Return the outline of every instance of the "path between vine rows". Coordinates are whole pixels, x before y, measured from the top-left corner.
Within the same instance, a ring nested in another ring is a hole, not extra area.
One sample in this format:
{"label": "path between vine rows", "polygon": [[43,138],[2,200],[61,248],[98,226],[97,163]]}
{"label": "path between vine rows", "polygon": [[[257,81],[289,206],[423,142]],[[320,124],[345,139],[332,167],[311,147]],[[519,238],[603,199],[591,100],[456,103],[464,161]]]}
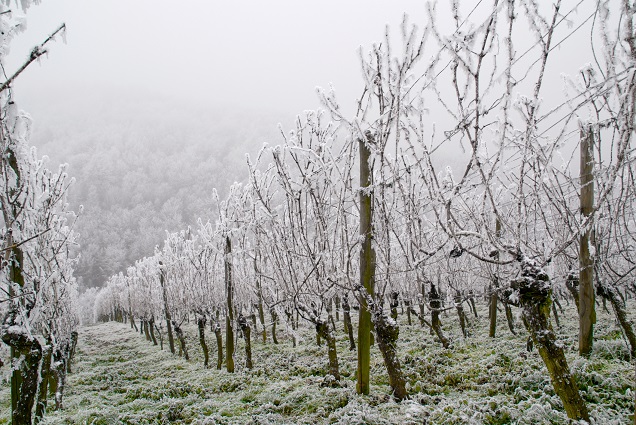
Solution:
{"label": "path between vine rows", "polygon": [[[456,343],[453,350],[443,350],[429,333],[417,325],[409,326],[401,322],[400,354],[412,398],[401,403],[393,403],[379,352],[373,348],[371,396],[355,395],[356,352],[350,352],[344,331],[338,334],[338,353],[343,380],[340,386],[330,386],[324,376],[327,364],[326,347],[317,347],[312,328],[301,330],[302,343],[295,349],[282,330],[279,336],[281,344],[264,344],[254,335],[254,370],[244,370],[243,342],[239,339],[236,354],[237,372],[232,374],[214,369],[204,369],[196,329],[192,324],[185,327],[191,358],[189,362],[155,346],[125,324],[111,322],[81,328],[77,354],[65,395],[65,410],[50,412],[43,424],[148,424],[152,423],[233,424],[312,424],[329,423],[352,424],[503,424],[508,423],[533,424],[568,423],[558,400],[547,381],[547,374],[536,352],[525,353],[525,335],[511,336],[503,322],[499,324],[499,336],[495,341],[487,338],[487,320],[483,317],[472,322],[473,336],[466,340],[461,339],[453,315],[443,318]],[[598,424],[624,424],[633,410],[633,368],[623,358],[625,351],[610,317],[600,312],[595,353],[590,360],[578,359],[575,352],[574,323],[566,323],[562,339],[568,349],[568,359]],[[5,380],[0,390],[0,424],[8,421],[8,387]],[[211,358],[215,364],[216,344],[208,334]]]}

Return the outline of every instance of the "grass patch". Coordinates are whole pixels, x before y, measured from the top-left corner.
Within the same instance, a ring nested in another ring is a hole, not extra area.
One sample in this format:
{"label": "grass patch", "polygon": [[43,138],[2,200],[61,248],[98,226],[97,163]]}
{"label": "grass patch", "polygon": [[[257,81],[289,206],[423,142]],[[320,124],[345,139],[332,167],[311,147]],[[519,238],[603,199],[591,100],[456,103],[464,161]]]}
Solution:
{"label": "grass patch", "polygon": [[[81,329],[74,374],[69,375],[63,411],[49,412],[43,424],[343,424],[556,424],[569,424],[560,401],[552,389],[544,366],[536,351],[526,352],[526,333],[517,322],[518,336],[509,334],[504,318],[498,323],[497,338],[489,338],[485,307],[481,306],[481,318],[471,320],[471,337],[463,339],[455,315],[442,316],[445,331],[453,340],[454,349],[443,349],[434,336],[418,325],[407,326],[405,317],[400,316],[400,337],[398,349],[411,400],[395,403],[392,399],[387,375],[377,346],[372,347],[371,394],[363,397],[355,392],[356,352],[349,351],[347,338],[339,321],[337,344],[342,381],[336,385],[327,378],[327,355],[325,345],[317,347],[314,329],[305,325],[299,332],[298,346],[294,348],[282,325],[279,335],[280,344],[263,344],[259,332],[253,332],[254,370],[244,368],[244,342],[239,338],[236,349],[236,373],[202,368],[203,358],[194,324],[184,325],[191,360],[187,362],[147,342],[144,336],[119,323],[107,323]],[[558,330],[569,364],[596,424],[627,424],[634,408],[633,372],[627,348],[611,317],[599,310],[594,352],[589,359],[579,359],[576,350],[578,328],[572,304],[561,317],[563,327]],[[0,423],[8,423],[9,390],[6,376],[0,387]],[[208,335],[212,366],[216,364],[216,342]]]}

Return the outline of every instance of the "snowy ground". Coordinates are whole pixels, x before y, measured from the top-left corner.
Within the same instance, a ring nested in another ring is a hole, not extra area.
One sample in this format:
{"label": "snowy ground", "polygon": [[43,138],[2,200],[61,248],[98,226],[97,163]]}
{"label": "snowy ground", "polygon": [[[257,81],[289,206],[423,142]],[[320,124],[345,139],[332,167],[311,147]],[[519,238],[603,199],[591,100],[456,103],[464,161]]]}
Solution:
{"label": "snowy ground", "polygon": [[[487,319],[483,310],[479,319],[472,318],[471,338],[461,339],[456,315],[441,316],[446,330],[453,336],[454,349],[445,351],[426,330],[415,324],[407,326],[406,317],[401,316],[400,356],[409,384],[411,399],[397,404],[389,396],[388,379],[376,347],[372,348],[372,389],[370,397],[355,394],[356,352],[349,352],[341,321],[338,325],[338,353],[343,380],[340,387],[330,386],[324,377],[327,364],[326,347],[318,347],[312,330],[308,327],[302,331],[305,340],[295,349],[290,339],[280,331],[280,345],[262,344],[259,334],[253,333],[254,370],[244,370],[243,341],[238,344],[236,357],[237,373],[202,368],[202,355],[194,325],[184,326],[189,337],[190,362],[160,350],[124,324],[110,323],[82,328],[73,374],[69,377],[64,411],[49,413],[45,424],[138,424],[161,423],[217,424],[433,424],[568,424],[560,400],[555,396],[546,371],[536,351],[526,352],[526,333],[517,321],[518,337],[512,337],[500,313],[497,339],[488,338]],[[576,355],[576,324],[572,304],[567,308],[564,328],[558,332],[567,348],[568,360],[597,425],[627,424],[634,408],[634,368],[629,362],[627,348],[611,316],[599,309],[594,353],[588,361]],[[9,393],[6,366],[2,370],[6,378],[0,389],[0,423],[9,422]],[[213,336],[208,333],[211,362],[216,365],[216,347]]]}

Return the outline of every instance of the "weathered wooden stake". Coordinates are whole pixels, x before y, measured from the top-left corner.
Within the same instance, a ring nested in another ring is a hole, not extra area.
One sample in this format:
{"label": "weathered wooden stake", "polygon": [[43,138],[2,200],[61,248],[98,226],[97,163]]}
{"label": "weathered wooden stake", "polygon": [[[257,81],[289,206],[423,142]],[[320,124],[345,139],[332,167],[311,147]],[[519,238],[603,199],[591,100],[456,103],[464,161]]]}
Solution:
{"label": "weathered wooden stake", "polygon": [[231,258],[232,250],[230,237],[226,235],[225,254],[225,273],[226,299],[227,303],[226,308],[226,368],[228,372],[233,373],[234,371],[234,340],[233,323],[234,319],[233,304],[233,292],[232,269],[232,262]]}
{"label": "weathered wooden stake", "polygon": [[[369,162],[371,154],[369,144],[375,143],[371,132],[365,134],[367,140],[359,139],[360,161],[360,227],[359,231],[361,240],[360,261],[360,284],[370,297],[374,297],[375,258],[375,254],[372,244],[372,210],[373,194],[371,178],[372,172]],[[357,382],[356,389],[359,394],[369,394],[371,330],[372,330],[371,317],[365,297],[360,297],[359,323],[358,330],[358,351]]]}
{"label": "weathered wooden stake", "polygon": [[[579,265],[579,355],[584,356],[589,356],[592,350],[593,342],[593,327],[596,322],[594,280],[594,260],[591,253],[590,247],[594,246],[594,233],[592,229],[592,222],[580,236]],[[580,131],[581,142],[580,147],[580,181],[581,185],[580,204],[582,220],[587,220],[593,212],[594,204],[594,181],[593,177],[594,165],[593,147],[594,143],[594,133],[592,128],[588,126]]]}

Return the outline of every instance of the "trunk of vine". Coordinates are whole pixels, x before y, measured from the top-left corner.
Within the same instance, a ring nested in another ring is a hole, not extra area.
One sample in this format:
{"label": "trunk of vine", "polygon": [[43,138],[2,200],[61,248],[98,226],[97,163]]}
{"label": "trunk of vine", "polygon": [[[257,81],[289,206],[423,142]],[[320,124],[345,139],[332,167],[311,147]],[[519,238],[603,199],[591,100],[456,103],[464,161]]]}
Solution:
{"label": "trunk of vine", "polygon": [[398,317],[398,313],[397,309],[399,304],[398,299],[399,294],[396,292],[392,292],[390,298],[390,302],[391,318],[396,321]]}
{"label": "trunk of vine", "polygon": [[400,401],[408,398],[408,394],[406,390],[405,380],[397,353],[397,342],[399,335],[399,328],[397,322],[393,319],[386,316],[381,309],[377,312],[373,313],[373,320],[377,338],[378,348],[382,354],[386,369],[389,376],[389,382],[396,400]]}
{"label": "trunk of vine", "polygon": [[351,352],[356,349],[353,327],[352,327],[350,311],[350,307],[348,299],[348,295],[345,295],[342,300],[343,318],[345,332],[347,333],[349,341],[349,348]]}
{"label": "trunk of vine", "polygon": [[[291,323],[292,331],[295,331],[297,328],[297,320],[294,320],[294,317],[293,312],[288,309],[285,309],[285,313],[287,317],[289,323]],[[297,340],[295,332],[292,332],[292,344],[294,348],[297,346]],[[322,345],[321,344],[319,337],[317,335],[318,341],[318,346]]]}
{"label": "trunk of vine", "polygon": [[36,396],[38,386],[40,361],[42,357],[43,349],[37,340],[29,336],[25,329],[16,325],[17,310],[13,305],[4,318],[0,333],[2,341],[10,347],[12,360],[21,358],[20,367],[13,370],[11,380],[12,424],[31,424],[32,418],[32,411]]}
{"label": "trunk of vine", "polygon": [[425,322],[425,311],[426,289],[426,284],[423,282],[420,283],[421,288],[421,292],[418,296],[419,313],[418,317],[420,321],[421,326],[424,327],[426,323]]}
{"label": "trunk of vine", "polygon": [[42,355],[42,350],[39,343],[35,342],[27,349],[22,350],[23,359],[20,377],[19,397],[17,401],[16,409],[13,413],[12,418],[12,424],[31,424],[32,410],[35,400],[38,385],[39,373],[39,366]]}
{"label": "trunk of vine", "polygon": [[425,306],[423,301],[419,303],[419,313],[418,317],[420,321],[421,326],[424,327],[426,323],[424,318],[425,316]]}
{"label": "trunk of vine", "polygon": [[152,341],[155,346],[157,345],[157,341],[155,336],[154,329],[155,325],[153,316],[152,315],[148,323],[149,327],[149,330]]}
{"label": "trunk of vine", "polygon": [[55,395],[57,391],[57,386],[58,382],[55,371],[55,365],[54,360],[53,360],[50,368],[48,389],[49,398],[53,398],[54,401],[55,399]]}
{"label": "trunk of vine", "polygon": [[68,347],[64,346],[55,350],[53,354],[54,365],[52,369],[53,373],[54,389],[55,402],[56,410],[61,410],[63,407],[63,395],[65,388],[66,376],[67,348]]}
{"label": "trunk of vine", "polygon": [[209,355],[208,348],[205,337],[205,330],[206,320],[205,316],[198,317],[197,323],[199,334],[199,340],[202,350],[204,357],[204,368],[209,368]]}
{"label": "trunk of vine", "polygon": [[339,366],[338,362],[335,337],[331,326],[328,319],[324,321],[319,319],[315,322],[316,329],[316,333],[321,336],[325,340],[327,344],[329,365],[329,372],[336,380],[340,380]]}
{"label": "trunk of vine", "polygon": [[171,319],[167,318],[166,317],[167,326],[167,330],[169,346],[170,350],[172,354],[176,354],[176,350],[175,349],[173,331],[171,323]]}
{"label": "trunk of vine", "polygon": [[67,370],[66,370],[68,374],[72,373],[72,362],[74,358],[78,340],[78,332],[76,331],[71,331],[69,350],[67,364]]}
{"label": "trunk of vine", "polygon": [[184,356],[186,360],[189,360],[189,357],[183,332],[180,326],[173,320],[172,322],[175,333],[179,342],[179,357]]}
{"label": "trunk of vine", "polygon": [[495,338],[496,334],[497,309],[498,294],[497,293],[497,283],[495,278],[494,286],[492,284],[490,288],[491,296],[490,294],[489,317],[490,321],[489,334],[489,338]]}
{"label": "trunk of vine", "polygon": [[604,299],[609,300],[613,308],[617,320],[622,329],[624,334],[630,345],[630,351],[632,359],[636,359],[636,336],[632,324],[628,319],[624,301],[620,297],[618,291],[612,286],[599,283],[597,290],[597,293]]}
{"label": "trunk of vine", "polygon": [[518,297],[522,310],[523,322],[531,337],[534,344],[537,348],[542,359],[548,370],[556,394],[560,397],[569,419],[590,421],[586,405],[580,395],[574,379],[570,372],[562,346],[558,343],[550,322],[551,296],[552,290],[548,275],[544,271],[537,267],[533,260],[524,257],[521,261],[522,271],[521,278],[512,282],[511,287],[518,292]]}
{"label": "trunk of vine", "polygon": [[131,329],[133,329],[137,332],[139,332],[139,329],[136,324],[134,320],[134,317],[131,311],[129,311],[129,315],[130,325]]}
{"label": "trunk of vine", "polygon": [[260,323],[262,327],[262,339],[264,345],[267,341],[267,333],[265,321],[262,292],[261,285],[259,281],[257,281],[258,304],[258,315]]}
{"label": "trunk of vine", "polygon": [[577,312],[580,312],[579,301],[580,297],[579,292],[579,277],[571,268],[566,280],[566,287],[570,293],[574,300],[577,308]]}
{"label": "trunk of vine", "polygon": [[145,337],[147,341],[151,341],[150,333],[147,319],[142,321],[142,326],[144,330]]}
{"label": "trunk of vine", "polygon": [[557,310],[553,301],[552,303],[552,310],[557,328],[560,329],[561,327],[561,326]]}
{"label": "trunk of vine", "polygon": [[440,341],[445,349],[451,348],[450,340],[444,335],[440,318],[440,314],[439,310],[442,306],[440,297],[434,284],[431,284],[431,290],[429,294],[429,299],[431,311],[431,328],[437,336]]}
{"label": "trunk of vine", "polygon": [[272,323],[272,340],[274,344],[278,344],[279,343],[277,337],[276,328],[278,317],[276,312],[274,308],[270,308],[270,315]]}
{"label": "trunk of vine", "polygon": [[553,298],[553,302],[555,306],[556,307],[557,307],[561,314],[564,314],[564,310],[561,304],[560,305],[559,297],[555,294]]}
{"label": "trunk of vine", "polygon": [[221,327],[218,322],[215,322],[213,329],[215,335],[217,346],[217,370],[221,370],[223,363],[223,353],[224,353]]}
{"label": "trunk of vine", "polygon": [[514,328],[514,318],[513,316],[511,307],[509,303],[505,300],[503,300],[504,307],[506,316],[506,318],[510,332],[514,335],[518,335],[517,334]]}
{"label": "trunk of vine", "polygon": [[256,314],[252,312],[249,317],[252,323],[252,327],[256,332],[257,330],[257,323]]}
{"label": "trunk of vine", "polygon": [[245,317],[241,314],[239,314],[238,322],[245,341],[246,364],[246,368],[250,371],[253,367],[252,358],[251,341],[250,337],[251,331],[249,324]]}
{"label": "trunk of vine", "polygon": [[46,412],[48,392],[48,385],[51,372],[52,346],[50,340],[49,340],[47,345],[43,347],[43,353],[40,372],[40,382],[37,399],[34,423],[38,424],[44,416]]}
{"label": "trunk of vine", "polygon": [[461,295],[457,294],[454,299],[456,310],[459,317],[460,325],[464,338],[467,338],[469,335],[467,328],[467,319],[465,311],[463,307],[462,302]]}
{"label": "trunk of vine", "polygon": [[162,350],[164,349],[163,342],[163,335],[160,328],[155,325],[155,329],[159,337],[160,346],[160,350]]}
{"label": "trunk of vine", "polygon": [[476,306],[474,293],[473,293],[471,289],[471,296],[469,299],[469,304],[473,313],[475,317],[475,318],[479,318]]}
{"label": "trunk of vine", "polygon": [[170,350],[172,354],[175,354],[174,340],[171,323],[172,321],[168,305],[167,296],[167,292],[165,278],[165,271],[161,262],[159,264],[161,269],[160,274],[160,282],[162,289],[163,298],[164,306],[164,311],[166,319],[168,338]]}

